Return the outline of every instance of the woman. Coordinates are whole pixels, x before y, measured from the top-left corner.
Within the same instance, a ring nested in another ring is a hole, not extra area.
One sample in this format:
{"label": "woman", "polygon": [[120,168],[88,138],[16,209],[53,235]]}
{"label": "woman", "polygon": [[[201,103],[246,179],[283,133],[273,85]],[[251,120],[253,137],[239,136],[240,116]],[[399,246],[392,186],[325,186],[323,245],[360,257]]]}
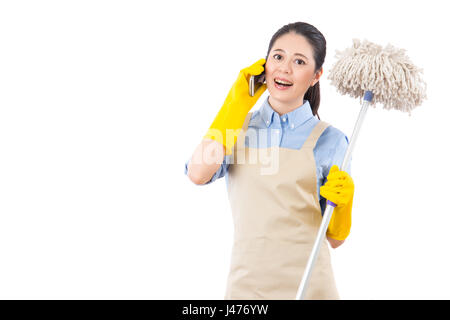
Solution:
{"label": "woman", "polygon": [[[341,164],[348,144],[347,137],[339,130],[316,118],[320,100],[319,80],[322,74],[326,50],[326,40],[315,27],[306,23],[299,22],[286,25],[276,32],[271,39],[266,58],[241,71],[219,112],[201,143],[185,166],[185,172],[195,184],[205,185],[225,175],[235,229],[230,271],[225,299],[294,299],[319,227],[327,199],[337,204],[327,231],[327,238],[333,249],[341,245],[349,233],[354,186],[349,174],[339,170],[336,164]],[[339,299],[331,266],[328,246],[324,240],[310,280],[306,299]],[[248,81],[251,75],[258,75],[265,71],[266,83],[250,97]],[[259,110],[253,113],[248,113],[267,87],[270,94]],[[270,153],[269,161],[261,155]],[[272,170],[264,170],[268,162]]]}

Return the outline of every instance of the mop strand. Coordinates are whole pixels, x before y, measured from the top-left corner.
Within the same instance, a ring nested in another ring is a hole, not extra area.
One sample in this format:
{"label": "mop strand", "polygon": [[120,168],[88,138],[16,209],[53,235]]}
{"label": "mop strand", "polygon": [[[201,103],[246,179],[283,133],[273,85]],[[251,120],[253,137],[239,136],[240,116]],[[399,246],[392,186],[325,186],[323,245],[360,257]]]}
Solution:
{"label": "mop strand", "polygon": [[405,49],[399,49],[389,44],[383,49],[382,46],[372,43],[366,40],[362,42],[358,39],[353,39],[353,46],[342,51],[336,51],[336,55],[337,61],[330,70],[328,78],[341,94],[347,94],[355,98],[360,98],[361,104],[365,92],[370,90],[373,94],[373,98],[370,105],[375,106],[376,102],[383,104],[385,109],[396,109],[411,114],[411,110],[421,104],[426,97],[426,85],[421,76],[424,70],[416,67],[405,53]]}

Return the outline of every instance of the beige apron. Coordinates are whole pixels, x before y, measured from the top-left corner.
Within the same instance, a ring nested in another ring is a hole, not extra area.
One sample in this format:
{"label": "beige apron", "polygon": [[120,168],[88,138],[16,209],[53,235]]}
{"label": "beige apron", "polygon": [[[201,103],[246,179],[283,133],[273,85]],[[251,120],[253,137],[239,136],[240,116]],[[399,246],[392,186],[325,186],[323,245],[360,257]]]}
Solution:
{"label": "beige apron", "polygon": [[[225,299],[282,299],[287,300],[295,298],[305,267],[313,246],[322,218],[317,191],[316,167],[313,150],[319,137],[329,125],[323,121],[319,121],[301,148],[293,149],[278,147],[265,148],[266,153],[278,157],[278,170],[273,174],[260,174],[268,167],[267,162],[263,164],[262,157],[255,160],[255,148],[245,147],[245,137],[252,112],[246,118],[233,152],[231,163],[228,170],[228,194],[233,215],[234,229],[234,241]],[[312,273],[305,299],[339,299],[332,270],[328,246],[325,238]]]}

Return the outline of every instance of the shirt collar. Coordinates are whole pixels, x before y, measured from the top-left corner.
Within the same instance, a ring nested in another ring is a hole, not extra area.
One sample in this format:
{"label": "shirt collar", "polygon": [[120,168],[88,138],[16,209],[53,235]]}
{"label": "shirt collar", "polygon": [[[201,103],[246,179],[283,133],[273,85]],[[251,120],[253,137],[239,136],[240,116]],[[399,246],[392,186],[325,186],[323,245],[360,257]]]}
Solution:
{"label": "shirt collar", "polygon": [[304,123],[313,117],[312,111],[308,100],[304,100],[304,104],[300,106],[288,113],[287,113],[280,117],[278,113],[274,111],[268,101],[268,96],[265,100],[261,109],[261,115],[267,127],[271,126],[274,117],[278,119],[279,122],[281,117],[282,118],[286,117],[287,124],[293,129]]}

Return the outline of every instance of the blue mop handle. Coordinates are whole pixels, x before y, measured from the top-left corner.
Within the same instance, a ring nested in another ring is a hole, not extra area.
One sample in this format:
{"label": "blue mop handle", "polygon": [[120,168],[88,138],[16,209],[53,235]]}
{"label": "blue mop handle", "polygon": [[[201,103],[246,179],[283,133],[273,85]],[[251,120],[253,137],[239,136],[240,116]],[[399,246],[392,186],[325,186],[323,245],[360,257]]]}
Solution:
{"label": "blue mop handle", "polygon": [[366,91],[364,97],[364,99],[361,110],[356,123],[348,146],[346,152],[345,156],[340,168],[341,171],[347,171],[347,168],[350,161],[351,155],[353,151],[354,146],[356,142],[357,137],[358,137],[361,126],[369,105],[373,98],[373,93],[370,91]]}
{"label": "blue mop handle", "polygon": [[[311,253],[309,258],[299,287],[296,296],[296,300],[304,299],[305,293],[309,282],[313,267],[320,251],[320,247],[323,242],[333,211],[336,206],[331,200],[327,200],[327,204],[317,236]],[[369,105],[373,98],[373,93],[370,91],[366,91],[364,95],[364,100],[357,120],[342,163],[340,167],[340,171],[346,171],[350,160],[353,149]]]}

